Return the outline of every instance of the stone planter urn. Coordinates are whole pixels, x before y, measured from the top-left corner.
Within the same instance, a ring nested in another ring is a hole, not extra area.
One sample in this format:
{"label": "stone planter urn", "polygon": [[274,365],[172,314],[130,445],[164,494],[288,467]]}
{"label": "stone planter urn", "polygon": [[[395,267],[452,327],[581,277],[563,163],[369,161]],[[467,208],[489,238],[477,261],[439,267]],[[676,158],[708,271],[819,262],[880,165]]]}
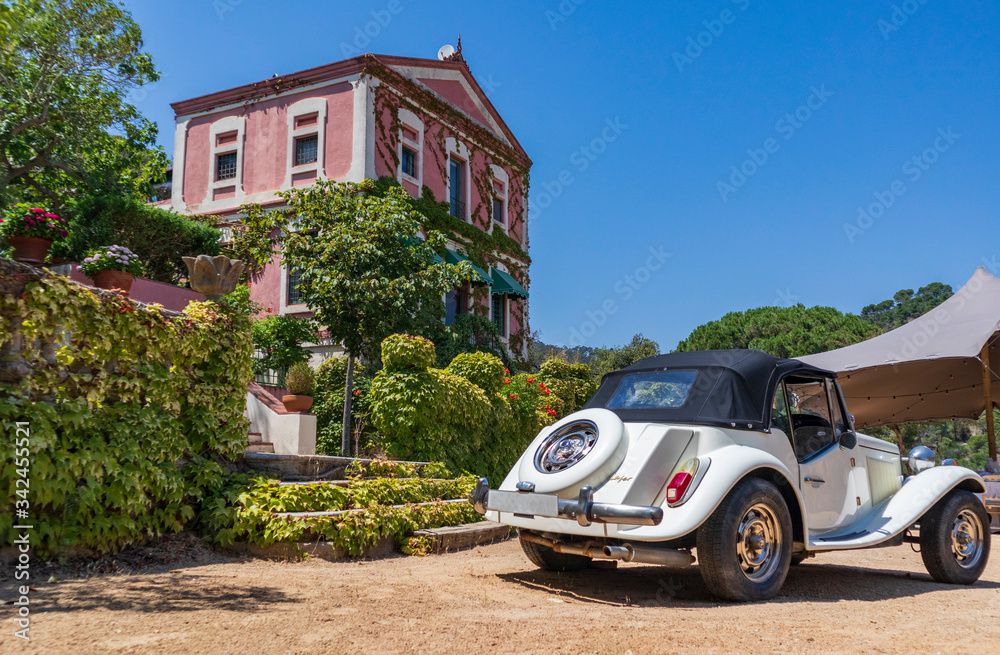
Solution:
{"label": "stone planter urn", "polygon": [[134,279],[133,274],[125,271],[113,270],[103,270],[94,273],[93,278],[94,286],[101,289],[112,290],[117,289],[128,295]]}
{"label": "stone planter urn", "polygon": [[35,237],[17,236],[12,235],[7,237],[8,244],[13,247],[14,251],[12,257],[14,260],[31,264],[40,264],[44,262],[52,242],[49,240]]}
{"label": "stone planter urn", "polygon": [[190,285],[193,290],[202,293],[208,299],[216,302],[224,296],[234,291],[245,266],[241,260],[233,260],[225,256],[211,256],[202,254],[196,257],[182,257],[188,268]]}

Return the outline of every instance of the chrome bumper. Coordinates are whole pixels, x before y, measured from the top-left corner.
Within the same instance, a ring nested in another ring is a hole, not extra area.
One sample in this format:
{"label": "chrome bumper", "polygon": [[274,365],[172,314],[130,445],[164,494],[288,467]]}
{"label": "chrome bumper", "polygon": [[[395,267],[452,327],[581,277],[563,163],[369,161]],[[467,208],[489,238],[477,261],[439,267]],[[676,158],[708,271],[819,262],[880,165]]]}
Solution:
{"label": "chrome bumper", "polygon": [[[519,516],[557,518],[577,521],[579,525],[586,527],[594,523],[655,526],[663,520],[663,509],[659,507],[597,503],[593,502],[593,489],[589,486],[582,486],[577,500],[559,499],[555,496],[536,494],[532,491],[503,492],[489,489],[487,478],[480,478],[470,497],[470,501],[478,513],[485,514],[488,510],[511,512]],[[524,511],[518,511],[518,504],[524,505]],[[523,495],[523,503],[516,502]]]}

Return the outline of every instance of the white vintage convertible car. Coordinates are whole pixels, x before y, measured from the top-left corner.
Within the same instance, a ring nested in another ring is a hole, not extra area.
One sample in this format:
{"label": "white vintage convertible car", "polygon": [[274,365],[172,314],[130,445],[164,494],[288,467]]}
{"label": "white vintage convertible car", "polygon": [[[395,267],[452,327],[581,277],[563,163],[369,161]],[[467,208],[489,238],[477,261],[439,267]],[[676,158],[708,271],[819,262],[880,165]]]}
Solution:
{"label": "white vintage convertible car", "polygon": [[978,495],[985,491],[980,475],[959,466],[935,466],[932,451],[915,449],[907,463],[914,475],[902,477],[900,452],[894,444],[856,433],[834,373],[794,360],[776,358],[759,351],[725,350],[669,354],[645,359],[607,376],[584,408],[543,429],[496,490],[481,478],[471,498],[477,510],[491,520],[517,527],[522,548],[534,565],[551,570],[579,570],[594,560],[621,560],[685,568],[697,561],[706,587],[716,596],[732,600],[763,600],[777,595],[791,566],[819,552],[917,543],[929,574],[941,582],[971,584],[984,572],[990,549],[990,519]]}

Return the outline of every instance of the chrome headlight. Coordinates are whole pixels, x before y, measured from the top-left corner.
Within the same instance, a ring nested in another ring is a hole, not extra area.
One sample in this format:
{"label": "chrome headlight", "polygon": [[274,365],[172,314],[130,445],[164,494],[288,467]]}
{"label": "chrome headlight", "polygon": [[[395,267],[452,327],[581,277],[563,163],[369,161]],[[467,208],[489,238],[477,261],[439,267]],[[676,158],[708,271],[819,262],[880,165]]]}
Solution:
{"label": "chrome headlight", "polygon": [[554,432],[546,438],[536,452],[534,460],[536,469],[543,473],[553,473],[567,469],[579,462],[592,450],[597,441],[598,433],[596,425],[589,421],[578,421],[569,424]]}
{"label": "chrome headlight", "polygon": [[924,470],[926,470],[935,466],[935,456],[933,451],[927,446],[920,445],[913,448],[909,453],[907,461],[907,465],[913,474],[917,474]]}

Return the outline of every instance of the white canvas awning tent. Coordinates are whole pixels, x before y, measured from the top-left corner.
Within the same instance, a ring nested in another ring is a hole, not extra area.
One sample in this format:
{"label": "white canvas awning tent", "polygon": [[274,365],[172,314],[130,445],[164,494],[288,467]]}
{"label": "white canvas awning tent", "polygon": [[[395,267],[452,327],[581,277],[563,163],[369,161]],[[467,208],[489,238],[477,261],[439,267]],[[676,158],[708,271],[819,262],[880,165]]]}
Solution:
{"label": "white canvas awning tent", "polygon": [[[971,279],[949,299],[933,310],[901,327],[863,342],[835,350],[798,358],[813,366],[838,372],[840,385],[858,427],[890,425],[916,421],[956,418],[978,418],[983,411],[1000,403],[1000,299],[1000,280],[979,266]],[[991,411],[986,413],[991,459],[997,458],[993,415]]]}

